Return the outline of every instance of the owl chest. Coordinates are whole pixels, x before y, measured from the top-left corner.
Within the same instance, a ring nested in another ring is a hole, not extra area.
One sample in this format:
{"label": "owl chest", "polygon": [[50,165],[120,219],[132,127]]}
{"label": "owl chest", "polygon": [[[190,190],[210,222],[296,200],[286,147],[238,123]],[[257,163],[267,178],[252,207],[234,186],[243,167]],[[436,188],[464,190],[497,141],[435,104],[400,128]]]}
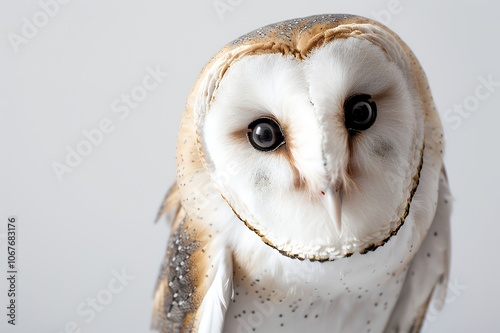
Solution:
{"label": "owl chest", "polygon": [[[291,333],[306,332],[312,329],[316,332],[335,332],[350,333],[369,332],[373,333],[382,332],[396,302],[400,292],[404,274],[380,281],[370,281],[364,285],[332,276],[329,280],[319,281],[313,277],[307,282],[298,278],[283,284],[276,283],[275,279],[266,279],[265,274],[253,275],[236,271],[234,278],[234,297],[229,306],[226,315],[224,332],[228,333],[251,332],[284,332]],[[308,285],[314,281],[314,285]]]}

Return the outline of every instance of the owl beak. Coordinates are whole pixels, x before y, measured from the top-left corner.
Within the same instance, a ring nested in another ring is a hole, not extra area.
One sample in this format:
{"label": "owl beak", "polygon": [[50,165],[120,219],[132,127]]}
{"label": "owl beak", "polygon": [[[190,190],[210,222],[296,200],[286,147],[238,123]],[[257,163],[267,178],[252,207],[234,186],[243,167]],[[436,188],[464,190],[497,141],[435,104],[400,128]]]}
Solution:
{"label": "owl beak", "polygon": [[342,202],[343,192],[340,186],[333,187],[329,187],[324,193],[322,202],[325,209],[328,213],[331,222],[333,223],[338,234],[340,237],[342,230]]}

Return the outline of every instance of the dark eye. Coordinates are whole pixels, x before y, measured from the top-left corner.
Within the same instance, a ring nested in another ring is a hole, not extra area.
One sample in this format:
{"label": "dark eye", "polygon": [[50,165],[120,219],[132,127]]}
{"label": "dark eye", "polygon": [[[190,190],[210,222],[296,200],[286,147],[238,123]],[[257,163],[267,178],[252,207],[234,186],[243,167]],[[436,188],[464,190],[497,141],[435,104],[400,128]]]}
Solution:
{"label": "dark eye", "polygon": [[377,110],[376,103],[370,100],[371,96],[366,94],[357,94],[351,96],[346,100],[344,104],[345,120],[345,125],[348,130],[355,131],[363,131],[367,129],[373,125],[376,119],[377,114]]}
{"label": "dark eye", "polygon": [[283,133],[278,123],[270,118],[261,118],[256,120],[249,124],[248,129],[250,130],[247,134],[249,140],[253,147],[258,150],[265,151],[273,151],[285,142]]}

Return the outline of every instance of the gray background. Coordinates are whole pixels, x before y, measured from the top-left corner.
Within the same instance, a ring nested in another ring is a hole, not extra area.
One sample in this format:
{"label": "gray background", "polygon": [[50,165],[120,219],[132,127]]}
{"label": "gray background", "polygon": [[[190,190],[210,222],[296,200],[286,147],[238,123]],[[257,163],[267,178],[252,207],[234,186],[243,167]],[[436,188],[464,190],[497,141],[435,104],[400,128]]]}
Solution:
{"label": "gray background", "polygon": [[[325,2],[244,0],[150,1],[121,1],[73,0],[61,6],[57,14],[16,52],[9,41],[8,33],[21,34],[24,16],[30,20],[42,7],[34,0],[2,0],[0,7],[0,234],[6,233],[7,215],[17,215],[19,219],[19,292],[18,324],[14,329],[6,324],[5,238],[0,242],[0,309],[0,332],[65,332],[66,323],[74,321],[83,332],[147,332],[149,325],[154,285],[168,235],[166,223],[153,224],[159,205],[175,174],[174,154],[176,134],[186,97],[202,67],[225,43],[257,27],[285,19],[321,13],[353,13],[381,20],[398,33],[413,49],[427,73],[436,103],[442,116],[449,112],[444,124],[447,138],[446,163],[454,198],[452,241],[453,245],[450,295],[442,314],[428,321],[426,332],[498,332],[499,263],[497,242],[500,226],[497,210],[500,163],[498,143],[500,87],[493,87],[491,93],[480,101],[474,97],[482,78],[500,82],[498,34],[500,18],[500,3],[486,0],[471,2],[418,0],[336,1]],[[64,163],[67,145],[74,149],[85,138],[81,131],[95,129],[103,118],[110,118],[114,127],[73,172],[58,180],[51,165],[55,161]],[[112,102],[142,83],[147,67],[158,66],[170,75],[122,120],[112,110]],[[75,311],[83,303],[107,289],[115,271],[123,270],[135,278],[88,322]],[[220,16],[213,5],[219,1],[231,8]],[[471,110],[459,115],[452,108],[465,102]]]}

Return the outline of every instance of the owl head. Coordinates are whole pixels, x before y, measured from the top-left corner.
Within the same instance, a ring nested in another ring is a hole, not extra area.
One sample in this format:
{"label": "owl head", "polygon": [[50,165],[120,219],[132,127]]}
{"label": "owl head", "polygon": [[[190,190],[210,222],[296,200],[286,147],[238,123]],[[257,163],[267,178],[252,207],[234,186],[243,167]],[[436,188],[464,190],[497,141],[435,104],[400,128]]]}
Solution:
{"label": "owl head", "polygon": [[[426,138],[425,130],[431,118],[434,130],[440,126],[427,86],[425,77],[411,51],[395,34],[380,24],[369,19],[345,15],[322,15],[282,22],[259,29],[236,40],[225,47],[206,65],[195,86],[189,99],[183,125],[193,130],[190,138],[179,136],[179,142],[189,145],[189,156],[180,153],[180,158],[199,161],[202,169],[215,185],[218,195],[236,218],[234,223],[243,223],[266,244],[289,257],[314,261],[328,261],[376,249],[398,232],[410,210],[419,181],[424,158],[424,150],[433,149],[438,156],[441,150]],[[220,178],[220,172],[229,166],[238,172]],[[187,181],[187,173],[179,170],[180,183]]]}

